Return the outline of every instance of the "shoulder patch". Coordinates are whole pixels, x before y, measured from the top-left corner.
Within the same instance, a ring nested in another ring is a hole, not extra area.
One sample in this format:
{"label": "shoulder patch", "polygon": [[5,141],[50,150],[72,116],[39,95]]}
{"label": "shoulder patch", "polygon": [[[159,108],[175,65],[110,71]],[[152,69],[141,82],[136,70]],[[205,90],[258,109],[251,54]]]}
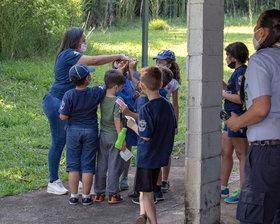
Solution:
{"label": "shoulder patch", "polygon": [[76,51],[74,51],[74,55],[79,55],[80,53]]}
{"label": "shoulder patch", "polygon": [[65,106],[65,102],[63,100],[60,107],[60,110],[63,110]]}
{"label": "shoulder patch", "polygon": [[139,131],[143,132],[144,130],[145,132],[146,126],[147,124],[145,120],[140,120],[138,123]]}

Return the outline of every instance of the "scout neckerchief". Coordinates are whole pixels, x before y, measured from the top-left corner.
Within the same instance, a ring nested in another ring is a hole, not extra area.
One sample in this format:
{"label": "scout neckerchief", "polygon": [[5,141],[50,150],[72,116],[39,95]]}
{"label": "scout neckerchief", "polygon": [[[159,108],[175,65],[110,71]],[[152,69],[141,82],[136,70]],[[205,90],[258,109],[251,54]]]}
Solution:
{"label": "scout neckerchief", "polygon": [[273,45],[272,46],[276,48],[280,48],[280,41],[277,42]]}

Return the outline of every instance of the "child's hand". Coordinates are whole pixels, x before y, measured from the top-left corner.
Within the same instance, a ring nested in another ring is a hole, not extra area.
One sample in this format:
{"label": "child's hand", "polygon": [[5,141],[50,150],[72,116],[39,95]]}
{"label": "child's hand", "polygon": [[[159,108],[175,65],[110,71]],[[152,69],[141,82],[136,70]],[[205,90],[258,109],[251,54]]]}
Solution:
{"label": "child's hand", "polygon": [[138,62],[137,59],[132,58],[132,59],[129,60],[129,70],[137,71],[136,70]]}
{"label": "child's hand", "polygon": [[127,105],[126,104],[121,106],[120,107],[120,112],[126,115],[129,115],[130,113],[130,111]]}
{"label": "child's hand", "polygon": [[126,141],[124,139],[123,144],[121,150],[122,151],[124,152],[126,148]]}
{"label": "child's hand", "polygon": [[136,91],[133,97],[135,101],[140,95],[141,94],[137,91]]}
{"label": "child's hand", "polygon": [[123,74],[124,72],[128,71],[128,61],[123,61],[119,62],[117,66],[119,71]]}

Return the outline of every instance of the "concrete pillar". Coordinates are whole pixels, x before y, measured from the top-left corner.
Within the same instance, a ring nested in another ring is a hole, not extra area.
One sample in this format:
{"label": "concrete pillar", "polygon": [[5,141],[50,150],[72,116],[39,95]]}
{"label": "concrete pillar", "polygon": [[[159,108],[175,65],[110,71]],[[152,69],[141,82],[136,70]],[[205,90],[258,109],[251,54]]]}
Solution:
{"label": "concrete pillar", "polygon": [[219,113],[221,109],[221,104],[223,65],[223,39],[224,17],[224,4],[223,0],[188,0],[188,46],[187,69],[187,108],[186,125],[187,129],[186,144],[185,198],[185,223],[201,223],[210,224],[219,223],[220,219],[220,164],[221,142],[221,122],[219,117]]}

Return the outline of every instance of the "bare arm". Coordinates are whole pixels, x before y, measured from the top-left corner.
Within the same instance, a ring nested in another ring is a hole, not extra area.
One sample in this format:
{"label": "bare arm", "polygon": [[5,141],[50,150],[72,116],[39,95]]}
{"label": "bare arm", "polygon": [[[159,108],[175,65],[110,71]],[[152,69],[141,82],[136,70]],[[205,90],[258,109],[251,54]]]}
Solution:
{"label": "bare arm", "polygon": [[138,71],[137,70],[137,66],[138,62],[137,59],[133,59],[135,58],[129,60],[129,79],[132,80],[133,84],[135,89],[137,89],[137,86],[138,80],[133,77],[134,72]]}
{"label": "bare arm", "polygon": [[237,104],[242,104],[241,100],[240,99],[240,92],[239,90],[237,94],[231,94],[224,91],[226,90],[223,90],[222,95],[223,98]]}
{"label": "bare arm", "polygon": [[90,56],[84,55],[79,59],[77,63],[82,63],[88,65],[101,65],[106,64],[112,62],[116,60],[121,60],[125,61],[129,60],[128,57],[124,56],[120,54],[117,54],[113,55],[106,55]]}
{"label": "bare arm", "polygon": [[69,119],[69,116],[68,116],[61,114],[59,116],[61,120],[65,120]]}
{"label": "bare arm", "polygon": [[239,130],[240,128],[252,125],[257,123],[265,119],[268,114],[269,114],[271,106],[271,96],[267,95],[266,96],[262,96],[254,99],[252,105],[245,113],[238,117],[235,113],[232,112],[232,115],[230,119],[225,122],[231,130],[235,131],[235,132]]}

